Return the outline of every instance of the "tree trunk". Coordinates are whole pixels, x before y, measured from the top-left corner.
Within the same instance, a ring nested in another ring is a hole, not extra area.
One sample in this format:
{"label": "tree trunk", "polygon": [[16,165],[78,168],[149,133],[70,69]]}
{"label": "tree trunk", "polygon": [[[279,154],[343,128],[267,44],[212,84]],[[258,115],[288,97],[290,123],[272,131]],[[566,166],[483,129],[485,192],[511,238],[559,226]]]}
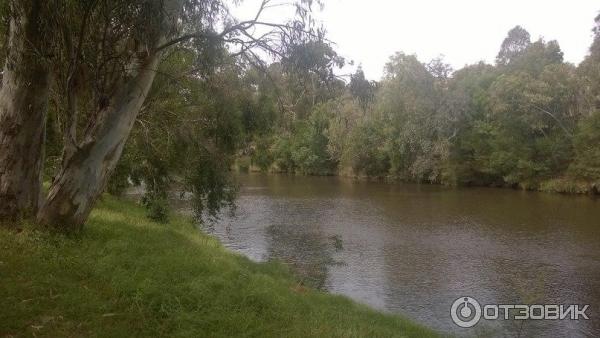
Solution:
{"label": "tree trunk", "polygon": [[49,88],[49,68],[40,53],[47,50],[47,32],[43,32],[42,23],[45,18],[45,0],[16,0],[11,3],[11,14],[8,53],[5,64],[0,92],[0,220],[13,221],[20,218],[35,215],[41,199],[41,177],[43,166],[43,149]]}
{"label": "tree trunk", "polygon": [[160,58],[157,53],[146,58],[137,75],[125,83],[111,101],[108,107],[101,111],[94,125],[87,134],[84,142],[64,164],[59,174],[51,186],[47,200],[38,214],[38,222],[44,225],[51,226],[63,231],[79,230],[87,219],[96,201],[104,189],[110,175],[119,160],[125,143],[132,129],[138,113],[152,85]]}

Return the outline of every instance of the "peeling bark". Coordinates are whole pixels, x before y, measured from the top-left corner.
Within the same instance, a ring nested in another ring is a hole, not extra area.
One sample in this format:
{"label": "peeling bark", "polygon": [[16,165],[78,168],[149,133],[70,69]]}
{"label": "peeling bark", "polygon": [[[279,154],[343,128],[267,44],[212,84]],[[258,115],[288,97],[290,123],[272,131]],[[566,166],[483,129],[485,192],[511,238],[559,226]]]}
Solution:
{"label": "peeling bark", "polygon": [[162,16],[163,23],[149,30],[151,41],[146,42],[144,48],[139,49],[137,53],[138,67],[127,67],[127,69],[136,69],[135,74],[123,74],[122,82],[117,85],[109,102],[102,103],[86,131],[82,142],[73,145],[73,149],[66,149],[61,169],[52,184],[47,198],[37,214],[38,223],[62,231],[69,232],[80,229],[86,221],[95,203],[104,190],[110,176],[117,164],[140,110],[153,83],[161,57],[161,48],[157,47],[165,44],[169,35],[176,32],[183,3],[178,0],[164,0],[153,5],[158,6],[156,12]]}
{"label": "peeling bark", "polygon": [[132,129],[138,113],[152,85],[160,59],[159,53],[147,57],[137,74],[122,86],[107,107],[103,109],[92,127],[87,133],[84,143],[65,162],[60,172],[51,187],[47,200],[38,213],[38,222],[44,225],[51,226],[64,231],[70,231],[80,229],[87,219],[91,210],[104,188],[121,155],[123,148]]}
{"label": "peeling bark", "polygon": [[0,220],[14,221],[19,218],[35,215],[41,199],[41,178],[43,163],[43,149],[49,89],[49,68],[40,53],[46,50],[48,38],[42,27],[46,6],[44,0],[18,0],[11,3],[12,9],[7,58],[5,63],[0,92]]}

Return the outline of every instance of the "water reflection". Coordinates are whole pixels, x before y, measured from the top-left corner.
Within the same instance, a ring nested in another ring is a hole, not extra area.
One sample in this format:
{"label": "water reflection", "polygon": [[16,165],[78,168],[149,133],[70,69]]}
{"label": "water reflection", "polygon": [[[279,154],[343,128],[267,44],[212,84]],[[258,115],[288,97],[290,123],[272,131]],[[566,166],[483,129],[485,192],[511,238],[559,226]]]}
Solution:
{"label": "water reflection", "polygon": [[[380,309],[400,313],[443,331],[469,335],[476,334],[503,336],[600,336],[600,326],[597,319],[600,291],[600,201],[588,198],[481,188],[453,189],[433,186],[405,185],[359,182],[335,178],[252,175],[240,176],[242,188],[235,217],[226,216],[210,230],[229,247],[257,260],[279,259],[291,265],[307,284],[343,294]],[[458,329],[451,321],[449,311],[452,302],[462,295],[469,295],[484,303],[506,303],[590,304],[590,321],[536,321],[520,322],[508,321],[482,322],[474,329]]]}
{"label": "water reflection", "polygon": [[328,268],[333,262],[331,254],[332,248],[322,235],[316,232],[307,232],[281,225],[272,225],[267,229],[267,233],[270,239],[270,243],[278,243],[275,245],[270,245],[268,249],[268,257],[274,257],[287,264],[296,272],[299,277],[301,283],[307,285],[317,288],[323,288],[328,274]]}

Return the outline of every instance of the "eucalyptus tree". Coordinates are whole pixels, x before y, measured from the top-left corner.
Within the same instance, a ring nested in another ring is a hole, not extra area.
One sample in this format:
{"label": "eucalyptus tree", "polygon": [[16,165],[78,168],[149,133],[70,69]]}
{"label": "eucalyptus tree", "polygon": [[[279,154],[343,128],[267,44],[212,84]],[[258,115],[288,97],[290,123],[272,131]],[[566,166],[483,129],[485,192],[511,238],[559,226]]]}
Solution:
{"label": "eucalyptus tree", "polygon": [[256,97],[261,106],[253,111],[258,120],[271,115],[271,128],[262,128],[256,131],[256,138],[250,140],[252,161],[263,170],[268,170],[274,164],[273,169],[288,172],[298,171],[311,174],[326,173],[332,174],[335,168],[327,152],[327,144],[325,134],[328,122],[322,109],[323,104],[342,95],[345,90],[345,84],[334,72],[335,68],[342,67],[345,61],[337,54],[328,41],[324,40],[299,42],[287,50],[284,59],[264,69],[262,78],[255,79]]}
{"label": "eucalyptus tree", "polygon": [[586,94],[584,103],[586,106],[589,114],[595,111],[600,111],[600,15],[599,13],[595,20],[595,24],[593,29],[594,39],[589,51],[589,53],[579,67],[579,72],[582,79],[582,88]]}
{"label": "eucalyptus tree", "polygon": [[[259,59],[257,48],[275,57],[282,56],[286,48],[300,39],[311,39],[322,35],[314,30],[308,15],[313,1],[301,0],[296,4],[299,19],[288,23],[262,22],[262,13],[272,5],[269,0],[263,1],[255,17],[246,21],[239,21],[232,17],[226,4],[219,0],[145,0],[123,1],[93,0],[52,2],[32,0],[11,2],[10,41],[2,97],[4,102],[13,102],[21,95],[12,88],[19,88],[18,84],[27,84],[27,112],[9,107],[3,109],[1,129],[3,154],[11,152],[36,164],[43,160],[42,147],[48,87],[47,77],[54,75],[53,88],[59,97],[57,104],[62,120],[64,138],[62,163],[50,187],[49,194],[37,213],[38,222],[68,230],[75,229],[83,225],[118,161],[133,126],[151,88],[159,66],[166,53],[173,48],[184,47],[196,51],[198,66],[202,66],[201,61],[211,58],[215,46],[231,47],[233,55],[252,60]],[[21,191],[24,166],[3,160],[2,181],[4,200],[11,194],[30,201],[23,206],[36,210],[34,201]],[[35,178],[31,192],[39,192],[41,165],[30,165],[26,167]],[[30,51],[45,51],[45,44],[51,44],[52,54],[47,59]],[[15,133],[10,122],[6,122],[13,115],[22,133]],[[20,213],[25,209],[17,204],[8,214]],[[13,68],[22,71],[10,72]]]}
{"label": "eucalyptus tree", "polygon": [[377,85],[375,81],[370,81],[366,79],[364,72],[361,66],[359,66],[356,72],[350,76],[350,81],[348,87],[350,94],[358,101],[360,106],[364,113],[368,110],[369,106],[373,104],[375,100],[375,94]]}
{"label": "eucalyptus tree", "polygon": [[489,88],[499,75],[495,67],[482,62],[472,65],[466,66],[454,73],[449,83],[448,94],[451,99],[450,103],[456,120],[449,157],[450,162],[446,170],[444,183],[466,185],[486,185],[495,183],[496,178],[491,175],[485,170],[489,145],[485,142],[489,137],[489,130],[486,125],[489,120]]}
{"label": "eucalyptus tree", "polygon": [[328,41],[323,40],[319,41],[309,41],[292,45],[287,51],[284,59],[269,68],[269,80],[274,83],[258,88],[262,91],[275,91],[280,104],[281,113],[286,116],[287,127],[291,126],[295,120],[307,118],[316,106],[338,96],[343,92],[344,84],[334,73],[334,69],[343,67],[345,60],[337,54]]}
{"label": "eucalyptus tree", "polygon": [[2,86],[0,90],[0,219],[10,220],[20,217],[32,216],[37,211],[41,198],[41,175],[43,163],[44,126],[50,88],[50,66],[51,42],[54,37],[54,25],[52,18],[52,12],[56,5],[55,1],[37,0],[21,0],[0,3],[0,12],[2,16],[2,49],[0,53],[5,61],[2,77]]}
{"label": "eucalyptus tree", "polygon": [[530,33],[522,27],[517,25],[508,32],[508,36],[504,40],[501,46],[501,48],[496,58],[497,65],[505,65],[509,63],[516,57],[522,54],[525,49],[531,44]]}
{"label": "eucalyptus tree", "polygon": [[588,55],[578,67],[578,72],[580,80],[580,86],[582,93],[581,101],[582,117],[579,122],[578,126],[574,139],[574,144],[575,158],[569,169],[570,174],[577,178],[592,182],[595,192],[600,194],[600,149],[598,145],[600,141],[600,13],[595,17],[595,24],[593,28],[594,38]]}
{"label": "eucalyptus tree", "polygon": [[396,53],[390,60],[386,66],[384,79],[381,83],[378,106],[388,124],[388,146],[391,162],[391,174],[402,179],[439,182],[441,164],[447,155],[447,143],[444,117],[441,110],[437,110],[439,103],[436,95],[438,79],[432,74],[428,68],[413,55],[407,55],[403,53]]}
{"label": "eucalyptus tree", "polygon": [[229,169],[244,137],[243,115],[247,102],[252,99],[251,90],[245,85],[242,66],[226,55],[199,71],[194,71],[194,51],[178,50],[173,52],[162,62],[153,86],[138,116],[119,163],[109,182],[109,193],[118,194],[131,183],[145,185],[143,201],[153,219],[164,221],[168,215],[168,195],[191,195],[191,201],[197,216],[203,220],[214,217],[221,208],[232,204],[237,189]]}
{"label": "eucalyptus tree", "polygon": [[337,54],[330,44],[323,41],[311,41],[311,42],[295,45],[290,49],[288,58],[282,63],[287,85],[287,90],[294,95],[294,109],[298,117],[307,117],[315,106],[337,96],[343,87],[337,77],[334,73],[334,69],[343,67],[345,60]]}

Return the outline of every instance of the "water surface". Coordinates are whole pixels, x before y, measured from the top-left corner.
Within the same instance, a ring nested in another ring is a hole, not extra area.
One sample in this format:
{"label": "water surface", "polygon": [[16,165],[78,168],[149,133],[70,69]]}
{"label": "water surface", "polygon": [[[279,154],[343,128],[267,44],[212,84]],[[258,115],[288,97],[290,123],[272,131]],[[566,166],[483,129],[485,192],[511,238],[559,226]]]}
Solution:
{"label": "water surface", "polygon": [[[222,220],[207,228],[228,247],[258,261],[277,259],[290,265],[307,284],[347,296],[381,310],[398,313],[441,331],[464,335],[579,337],[600,336],[598,317],[600,300],[600,200],[589,198],[489,188],[466,188],[456,189],[427,185],[373,183],[330,177],[300,177],[277,175],[250,174],[239,176],[241,188],[235,215],[224,214]],[[546,304],[590,304],[588,321],[482,321],[475,328],[461,329],[452,323],[449,310],[453,301],[460,296],[470,296],[485,304],[541,303]]]}

